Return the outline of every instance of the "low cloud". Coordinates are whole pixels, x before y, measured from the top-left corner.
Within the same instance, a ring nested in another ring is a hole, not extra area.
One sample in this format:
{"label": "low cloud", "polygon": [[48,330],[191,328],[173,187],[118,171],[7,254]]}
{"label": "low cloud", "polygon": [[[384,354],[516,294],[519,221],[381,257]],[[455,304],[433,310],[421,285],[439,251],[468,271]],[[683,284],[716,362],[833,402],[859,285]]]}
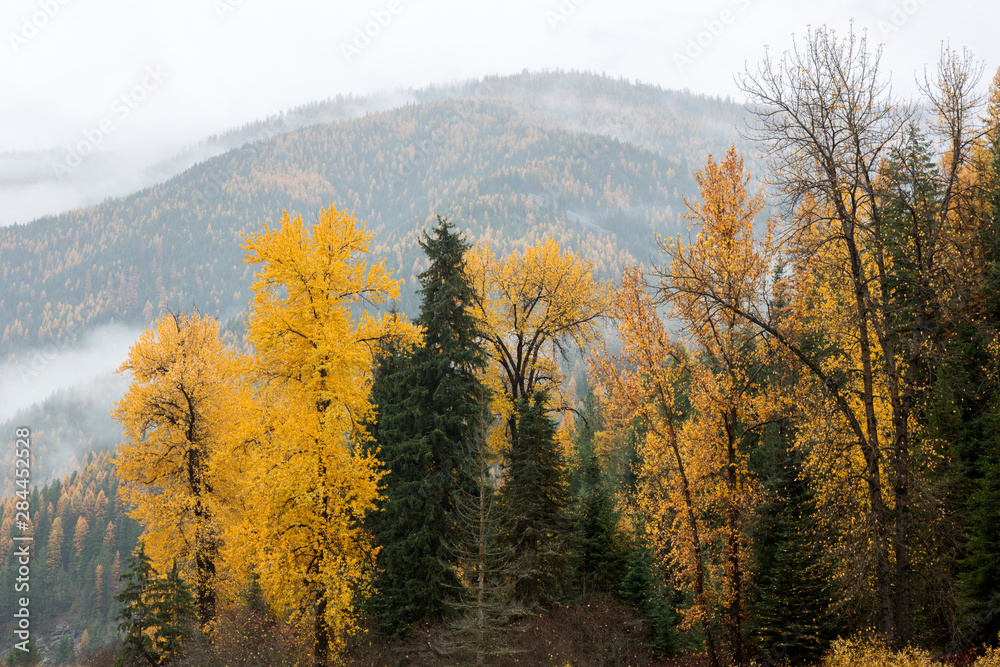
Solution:
{"label": "low cloud", "polygon": [[104,325],[87,334],[80,343],[70,346],[50,345],[20,352],[11,360],[0,366],[0,423],[10,420],[20,411],[42,402],[60,390],[90,383],[113,372],[126,359],[129,348],[138,338],[141,333],[141,329],[117,325]]}

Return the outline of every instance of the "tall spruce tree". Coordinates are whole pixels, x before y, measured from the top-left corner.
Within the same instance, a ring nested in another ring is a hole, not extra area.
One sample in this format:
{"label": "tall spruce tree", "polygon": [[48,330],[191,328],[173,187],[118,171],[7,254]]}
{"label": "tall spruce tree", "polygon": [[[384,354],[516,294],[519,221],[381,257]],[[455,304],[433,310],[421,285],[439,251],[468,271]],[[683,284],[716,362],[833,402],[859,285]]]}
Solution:
{"label": "tall spruce tree", "polygon": [[175,560],[171,569],[165,576],[155,582],[153,598],[152,619],[157,628],[156,633],[156,650],[160,657],[160,665],[166,665],[173,661],[182,657],[184,650],[184,642],[192,637],[195,614],[195,605],[194,596],[181,577]]}
{"label": "tall spruce tree", "polygon": [[578,575],[584,594],[595,591],[617,592],[626,564],[626,555],[617,530],[618,519],[613,500],[604,485],[603,475],[595,453],[590,453],[584,465],[583,481],[577,501],[578,522],[576,543],[577,549]]}
{"label": "tall spruce tree", "polygon": [[380,357],[371,400],[378,405],[373,434],[385,469],[384,510],[374,529],[382,548],[380,555],[379,595],[372,605],[383,626],[396,635],[404,634],[413,624],[440,619],[449,611],[448,600],[460,587],[448,562],[447,540],[455,528],[453,490],[475,486],[464,471],[474,468],[465,464],[474,456],[476,427],[488,394],[477,376],[486,364],[480,325],[472,315],[473,289],[465,271],[465,252],[468,246],[452,224],[438,216],[438,223],[430,235],[425,232],[421,244],[431,264],[420,276],[421,311],[415,322],[423,328],[423,343],[408,353],[390,344]]}
{"label": "tall spruce tree", "polygon": [[966,484],[960,491],[965,500],[964,512],[968,538],[965,550],[961,580],[965,606],[966,635],[971,642],[994,642],[1000,632],[1000,434],[1000,382],[995,342],[1000,336],[1000,69],[992,86],[987,118],[988,124],[983,160],[986,164],[979,194],[983,203],[977,238],[978,252],[982,257],[982,283],[978,316],[972,329],[972,354],[966,355],[965,376],[955,383],[969,396],[960,402],[961,410],[953,410],[954,419],[967,433],[961,459]]}
{"label": "tall spruce tree", "polygon": [[515,407],[514,429],[506,477],[500,492],[502,505],[509,522],[508,544],[518,558],[521,568],[516,577],[514,597],[527,609],[550,606],[563,596],[568,574],[568,538],[571,527],[567,511],[570,503],[568,481],[560,450],[555,440],[556,426],[546,413],[546,394],[536,390],[531,402],[523,396]]}

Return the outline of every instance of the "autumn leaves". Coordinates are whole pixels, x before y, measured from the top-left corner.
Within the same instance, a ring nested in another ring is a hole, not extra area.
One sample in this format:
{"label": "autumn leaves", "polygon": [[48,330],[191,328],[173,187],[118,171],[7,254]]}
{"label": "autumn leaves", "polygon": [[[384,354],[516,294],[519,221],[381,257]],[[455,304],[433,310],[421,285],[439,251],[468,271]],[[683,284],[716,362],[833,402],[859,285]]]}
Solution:
{"label": "autumn leaves", "polygon": [[[146,527],[144,541],[159,570],[178,558],[189,581],[196,582],[198,614],[203,625],[210,630],[217,604],[234,605],[252,577],[256,577],[272,609],[313,637],[316,664],[325,664],[357,627],[359,597],[370,585],[376,548],[365,522],[379,496],[381,469],[365,444],[373,357],[382,341],[392,339],[405,347],[418,342],[420,330],[394,313],[374,315],[380,304],[398,296],[398,285],[382,262],[368,260],[370,234],[350,214],[330,208],[310,228],[285,214],[280,225],[246,238],[247,262],[257,267],[246,333],[251,355],[238,355],[221,343],[216,321],[200,315],[167,315],[134,346],[121,370],[131,372],[133,384],[114,412],[127,435],[118,457],[119,474],[129,487],[135,515]],[[483,247],[470,255],[470,274],[480,290],[473,305],[492,348],[498,412],[508,416],[519,398],[536,389],[561,387],[556,355],[563,345],[593,341],[607,306],[606,290],[596,285],[586,265],[548,240],[519,257],[496,259]],[[503,439],[505,422],[499,421],[496,436]]]}
{"label": "autumn leaves", "polygon": [[[689,202],[690,240],[660,239],[663,265],[627,270],[617,291],[595,282],[588,265],[550,240],[500,258],[485,244],[471,248],[462,259],[473,294],[459,299],[478,322],[467,329],[489,357],[479,381],[491,391],[489,437],[501,495],[519,427],[515,407],[549,396],[539,411],[560,412],[570,403],[561,358],[570,351],[594,352],[590,363],[608,428],[594,439],[638,442],[634,477],[619,482],[622,526],[632,520],[637,545],[652,542],[661,568],[682,590],[683,629],[702,642],[711,664],[746,664],[794,621],[801,657],[815,657],[831,637],[824,621],[836,607],[836,628],[871,626],[890,642],[955,634],[959,586],[984,604],[995,575],[995,419],[1000,391],[996,373],[1000,139],[996,90],[983,122],[973,122],[972,65],[948,53],[928,93],[940,120],[922,127],[888,96],[861,39],[841,40],[824,31],[808,35],[806,47],[744,81],[758,102],[758,136],[775,159],[774,183],[790,205],[781,224],[759,225],[764,205],[734,148],[696,174],[701,197]],[[327,663],[360,624],[359,602],[372,588],[379,545],[371,534],[371,515],[394,491],[370,446],[372,367],[386,340],[401,349],[426,343],[423,331],[383,306],[399,292],[385,265],[368,257],[371,234],[349,214],[329,209],[309,228],[297,216],[245,239],[248,263],[257,267],[244,356],[221,344],[216,322],[198,315],[165,317],[134,346],[124,367],[134,383],[114,412],[127,433],[117,461],[158,569],[176,557],[196,590],[199,616],[209,630],[217,605],[232,605],[255,577],[271,607],[311,638],[316,665]],[[447,455],[412,456],[401,447],[399,479],[419,487]],[[427,368],[456,367],[454,355],[428,353]],[[603,320],[617,325],[617,339],[602,348]],[[450,512],[446,493],[434,507]]]}

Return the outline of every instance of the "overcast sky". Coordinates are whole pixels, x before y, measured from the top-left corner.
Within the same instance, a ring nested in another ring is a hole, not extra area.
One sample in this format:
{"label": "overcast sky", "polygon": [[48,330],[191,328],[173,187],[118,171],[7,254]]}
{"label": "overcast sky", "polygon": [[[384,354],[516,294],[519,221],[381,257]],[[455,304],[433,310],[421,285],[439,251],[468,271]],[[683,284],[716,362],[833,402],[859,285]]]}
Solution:
{"label": "overcast sky", "polygon": [[913,71],[935,61],[943,39],[955,47],[967,46],[986,63],[990,75],[1000,63],[1000,4],[994,1],[880,0],[865,2],[810,2],[783,0],[709,0],[701,3],[654,0],[366,0],[357,2],[320,0],[2,0],[0,12],[0,152],[63,149],[106,122],[106,142],[99,149],[197,140],[206,134],[328,96],[455,81],[489,74],[560,68],[589,70],[701,93],[739,97],[732,76],[763,56],[765,45],[782,52],[811,25],[867,27],[872,41],[885,43],[885,61],[899,87],[913,90]]}
{"label": "overcast sky", "polygon": [[829,25],[844,33],[852,20],[858,33],[867,29],[871,45],[884,44],[883,66],[900,92],[915,94],[914,73],[936,62],[944,40],[954,48],[967,47],[986,64],[983,88],[1000,64],[1000,2],[984,0],[877,0],[862,2],[767,0],[708,0],[702,3],[653,0],[137,0],[1,0],[0,5],[0,225],[24,222],[133,191],[165,177],[142,170],[213,134],[315,100],[460,81],[486,75],[557,69],[589,70],[671,88],[742,99],[733,76],[762,60],[766,46],[780,54],[811,26]]}

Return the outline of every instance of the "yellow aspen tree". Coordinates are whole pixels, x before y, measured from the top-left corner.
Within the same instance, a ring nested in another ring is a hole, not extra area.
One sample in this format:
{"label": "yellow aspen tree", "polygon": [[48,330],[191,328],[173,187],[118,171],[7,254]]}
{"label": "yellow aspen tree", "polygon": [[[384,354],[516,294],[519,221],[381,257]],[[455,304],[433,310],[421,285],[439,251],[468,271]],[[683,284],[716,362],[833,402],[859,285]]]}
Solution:
{"label": "yellow aspen tree", "polygon": [[239,379],[239,357],[222,344],[216,319],[203,315],[166,314],[134,344],[118,372],[131,374],[131,387],[111,412],[123,428],[127,440],[120,446],[115,461],[117,474],[124,483],[124,496],[133,507],[130,515],[144,525],[143,541],[156,567],[165,571],[176,560],[193,572],[199,621],[208,625],[214,618],[218,595],[216,582],[221,534],[220,500],[227,492],[227,479],[235,473],[228,454],[240,432],[240,418],[245,412],[245,392]]}
{"label": "yellow aspen tree", "polygon": [[373,316],[364,307],[398,297],[398,285],[382,261],[368,262],[371,234],[351,214],[331,208],[322,211],[316,224],[306,228],[300,216],[283,215],[279,226],[245,238],[246,262],[257,268],[247,332],[254,350],[253,369],[259,388],[265,431],[248,465],[246,516],[240,539],[231,545],[238,557],[256,568],[262,586],[275,608],[302,624],[312,623],[314,665],[325,665],[357,626],[356,600],[369,583],[376,548],[363,524],[378,497],[379,470],[373,454],[358,446],[367,436],[363,424],[371,409],[368,401],[373,354],[380,339],[394,334],[410,345],[417,341],[417,330],[394,315]]}
{"label": "yellow aspen tree", "polygon": [[[977,133],[974,113],[979,102],[974,90],[981,71],[968,54],[943,49],[936,75],[927,75],[923,93],[934,120],[928,126],[940,151],[941,166],[932,179],[934,214],[915,219],[912,229],[892,221],[893,205],[915,210],[918,188],[882,178],[884,167],[903,157],[916,123],[913,108],[896,99],[880,72],[880,50],[869,51],[866,38],[850,29],[843,38],[828,28],[812,30],[779,60],[769,57],[742,78],[742,87],[755,106],[750,130],[771,159],[773,182],[789,216],[781,228],[779,250],[793,261],[789,293],[811,311],[810,295],[795,289],[808,286],[817,261],[834,260],[819,270],[836,279],[827,303],[838,307],[846,336],[830,342],[840,352],[835,366],[796,332],[801,320],[774,321],[767,299],[741,304],[728,299],[707,268],[671,284],[669,289],[699,294],[737,315],[797,359],[826,403],[834,408],[864,462],[865,503],[859,509],[871,538],[867,556],[877,628],[886,639],[904,644],[912,637],[913,509],[921,494],[914,461],[914,411],[924,389],[917,364],[933,340],[928,334],[938,295],[935,283],[941,274],[941,252],[967,190],[962,180]],[[911,278],[914,298],[904,305],[913,321],[900,328],[901,306],[894,301],[893,259],[910,251],[905,245],[920,249]],[[904,245],[894,241],[900,230],[906,236]]]}

